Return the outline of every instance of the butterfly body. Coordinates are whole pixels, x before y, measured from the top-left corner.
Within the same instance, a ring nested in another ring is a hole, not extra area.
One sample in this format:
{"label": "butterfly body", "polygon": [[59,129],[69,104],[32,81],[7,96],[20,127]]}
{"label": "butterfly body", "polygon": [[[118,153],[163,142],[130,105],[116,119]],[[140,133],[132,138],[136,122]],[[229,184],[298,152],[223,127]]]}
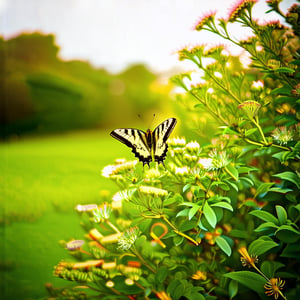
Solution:
{"label": "butterfly body", "polygon": [[176,118],[171,118],[166,120],[159,125],[152,131],[149,129],[145,132],[141,130],[132,128],[124,128],[116,129],[111,132],[111,136],[115,138],[126,145],[131,148],[134,154],[144,165],[149,164],[152,160],[163,164],[163,160],[165,159],[168,147],[166,142],[169,136],[173,130],[177,122]]}

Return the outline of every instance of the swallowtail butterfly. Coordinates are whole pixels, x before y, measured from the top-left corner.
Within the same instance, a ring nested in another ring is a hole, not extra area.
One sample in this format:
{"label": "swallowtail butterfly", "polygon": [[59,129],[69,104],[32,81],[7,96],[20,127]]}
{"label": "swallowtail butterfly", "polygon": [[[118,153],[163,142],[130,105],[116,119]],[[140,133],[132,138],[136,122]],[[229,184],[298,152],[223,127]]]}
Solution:
{"label": "swallowtail butterfly", "polygon": [[166,157],[168,146],[166,142],[168,138],[173,130],[177,122],[176,118],[169,118],[156,127],[153,132],[149,129],[145,132],[141,130],[132,128],[126,128],[116,129],[111,132],[110,135],[126,145],[131,148],[134,155],[144,164],[142,165],[149,164],[152,160],[163,164],[163,162]]}

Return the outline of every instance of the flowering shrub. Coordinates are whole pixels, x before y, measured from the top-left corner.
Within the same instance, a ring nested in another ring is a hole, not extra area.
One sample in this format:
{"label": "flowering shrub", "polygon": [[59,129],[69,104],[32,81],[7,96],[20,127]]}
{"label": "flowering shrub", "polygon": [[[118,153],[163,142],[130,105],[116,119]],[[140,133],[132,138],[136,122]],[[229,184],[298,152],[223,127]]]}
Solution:
{"label": "flowering shrub", "polygon": [[[198,67],[202,82],[193,86],[190,74],[183,74],[173,77],[172,81],[186,92],[179,99],[193,109],[196,116],[203,112],[208,113],[219,124],[219,128],[210,144],[201,147],[198,141],[186,141],[185,137],[168,139],[169,153],[164,166],[151,163],[149,169],[136,161],[116,160],[115,164],[103,168],[103,175],[116,183],[119,189],[112,199],[100,204],[78,205],[77,209],[87,232],[85,240],[75,240],[63,244],[77,261],[73,262],[62,262],[55,267],[55,276],[80,283],[74,290],[51,290],[52,296],[79,299],[87,298],[92,294],[105,299],[244,299],[271,298],[296,299],[300,292],[300,229],[300,152],[299,131],[300,79],[299,66],[299,29],[300,9],[298,5],[293,5],[285,16],[279,9],[279,1],[272,0],[266,1],[271,9],[283,17],[289,26],[282,24],[278,21],[262,23],[252,17],[252,8],[256,1],[244,0],[238,2],[232,9],[227,19],[216,19],[216,13],[212,12],[202,17],[195,26],[195,30],[207,30],[243,48],[251,60],[250,66],[244,67],[236,57],[228,55],[225,46],[208,47],[204,45],[179,50],[179,59],[191,61]],[[242,41],[237,41],[230,35],[229,24],[235,22],[251,29],[254,36]]]}

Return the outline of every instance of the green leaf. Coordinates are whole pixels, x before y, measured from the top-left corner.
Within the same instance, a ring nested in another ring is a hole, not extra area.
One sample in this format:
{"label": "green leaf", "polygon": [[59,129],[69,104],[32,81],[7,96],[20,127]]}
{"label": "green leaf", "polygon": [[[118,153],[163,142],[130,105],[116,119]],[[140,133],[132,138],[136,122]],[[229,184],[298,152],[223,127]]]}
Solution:
{"label": "green leaf", "polygon": [[255,240],[249,245],[248,250],[249,254],[256,255],[258,256],[265,253],[269,250],[273,248],[278,246],[278,244],[271,240],[267,241],[260,239],[256,239],[258,240]]}
{"label": "green leaf", "polygon": [[173,298],[174,296],[175,291],[178,286],[182,286],[181,285],[179,280],[174,280],[168,285],[167,290],[167,291]]}
{"label": "green leaf", "polygon": [[260,210],[254,210],[249,213],[249,214],[254,216],[264,221],[271,222],[277,225],[278,224],[278,220],[270,213],[266,211]]}
{"label": "green leaf", "polygon": [[261,265],[260,269],[267,277],[271,278],[275,277],[275,272],[280,268],[285,266],[284,264],[279,262],[273,261],[264,261]]}
{"label": "green leaf", "polygon": [[289,181],[293,183],[297,186],[298,189],[300,189],[300,179],[295,173],[287,171],[288,172],[285,172],[274,175],[273,176],[281,179]]}
{"label": "green leaf", "polygon": [[231,299],[235,296],[237,295],[238,291],[238,282],[234,280],[231,280],[229,284],[228,290],[230,298]]}
{"label": "green leaf", "polygon": [[238,184],[237,186],[236,182],[232,182],[228,180],[224,180],[224,182],[225,182],[230,186],[237,192],[239,191]]}
{"label": "green leaf", "polygon": [[179,203],[183,202],[183,197],[181,195],[177,194],[176,194],[172,197],[170,197],[166,199],[163,201],[163,205],[166,206],[176,203],[177,204],[181,204]]}
{"label": "green leaf", "polygon": [[210,225],[214,228],[215,228],[217,221],[217,219],[214,211],[213,210],[206,201],[203,208],[203,212],[206,219]]}
{"label": "green leaf", "polygon": [[246,239],[248,237],[248,233],[245,231],[236,229],[232,229],[230,232],[230,235],[231,237],[240,238]]}
{"label": "green leaf", "polygon": [[227,175],[229,170],[230,174],[229,175],[234,177],[235,180],[238,180],[239,177],[239,173],[237,169],[233,166],[229,164],[229,166],[228,164],[225,168]]}
{"label": "green leaf", "polygon": [[245,173],[249,174],[251,172],[256,170],[255,168],[251,167],[242,166],[237,169],[239,173],[240,174]]}
{"label": "green leaf", "polygon": [[286,223],[287,219],[287,213],[285,209],[281,206],[279,205],[274,206],[276,207],[277,216],[278,216],[279,225],[284,225]]}
{"label": "green leaf", "polygon": [[177,300],[179,300],[184,294],[185,289],[184,285],[180,284],[175,288],[175,290],[173,292],[172,296],[171,294],[172,298],[172,299]]}
{"label": "green leaf", "polygon": [[293,73],[296,71],[287,67],[279,67],[281,68],[277,68],[276,71],[276,72],[287,73]]}
{"label": "green leaf", "polygon": [[197,227],[197,223],[198,222],[194,221],[185,220],[180,226],[179,228],[181,232],[183,232],[193,229],[195,227]]}
{"label": "green leaf", "polygon": [[204,300],[206,299],[202,294],[194,292],[195,293],[192,293],[185,295],[186,298],[190,300]]}
{"label": "green leaf", "polygon": [[147,230],[150,226],[152,222],[152,220],[150,219],[145,219],[138,224],[139,229],[143,232],[146,232]]}
{"label": "green leaf", "polygon": [[300,209],[300,204],[296,204],[298,205],[291,206],[289,209],[289,214],[292,219],[293,220],[297,219],[299,215]]}
{"label": "green leaf", "polygon": [[274,192],[278,193],[285,194],[294,190],[287,188],[273,187],[269,189],[270,192]]}
{"label": "green leaf", "polygon": [[211,187],[216,186],[226,191],[229,191],[230,190],[230,186],[229,188],[228,184],[225,183],[220,181],[214,181],[211,185]]}
{"label": "green leaf", "polygon": [[260,294],[264,294],[264,289],[263,287],[266,282],[266,280],[260,275],[256,273],[248,271],[239,271],[237,272],[233,272],[222,275],[233,280],[235,280],[241,284],[256,292]]}
{"label": "green leaf", "polygon": [[251,128],[253,129],[246,130],[245,135],[247,137],[258,131],[258,129],[256,128]]}
{"label": "green leaf", "polygon": [[265,183],[262,183],[257,189],[256,193],[254,197],[255,198],[258,196],[256,195],[267,193],[269,190],[274,184],[273,182],[269,182]]}
{"label": "green leaf", "polygon": [[138,238],[137,239],[135,242],[135,246],[138,248],[138,247],[142,247],[145,242],[147,239],[145,235],[143,235]]}
{"label": "green leaf", "polygon": [[145,290],[144,294],[147,299],[148,295],[149,297],[152,291],[150,287],[147,287]]}
{"label": "green leaf", "polygon": [[211,206],[222,207],[220,208],[229,209],[227,210],[233,211],[233,209],[231,205],[229,203],[225,202],[216,202],[218,203],[211,204]]}
{"label": "green leaf", "polygon": [[300,242],[298,241],[297,243],[289,244],[285,247],[281,255],[279,256],[283,257],[292,258],[297,258],[297,260],[300,256]]}
{"label": "green leaf", "polygon": [[189,208],[185,208],[187,209],[184,209],[178,212],[176,216],[176,217],[183,216],[187,217],[189,213]]}
{"label": "green leaf", "polygon": [[163,267],[158,268],[158,270],[156,274],[155,275],[156,281],[159,283],[163,283],[167,276],[168,276],[169,272],[168,268],[165,266],[161,266]]}
{"label": "green leaf", "polygon": [[276,237],[285,243],[293,243],[299,240],[300,236],[300,232],[296,230],[291,226],[289,225],[283,225],[279,227],[275,233]]}
{"label": "green leaf", "polygon": [[190,209],[188,217],[190,221],[191,220],[200,208],[200,206],[195,204],[194,204],[192,208]]}
{"label": "green leaf", "polygon": [[191,184],[186,184],[183,188],[183,193],[184,193],[189,190],[192,186]]}
{"label": "green leaf", "polygon": [[272,229],[278,229],[278,226],[276,225],[272,222],[267,222],[265,223],[264,223],[258,226],[254,231],[256,232],[260,232]]}
{"label": "green leaf", "polygon": [[228,256],[230,256],[232,252],[231,248],[227,241],[222,237],[221,236],[217,236],[216,239],[216,243],[224,253]]}
{"label": "green leaf", "polygon": [[285,85],[285,86],[273,89],[270,94],[275,94],[290,95],[291,89],[291,87],[287,85]]}
{"label": "green leaf", "polygon": [[179,246],[184,240],[184,237],[178,235],[174,237],[173,240],[175,246]]}

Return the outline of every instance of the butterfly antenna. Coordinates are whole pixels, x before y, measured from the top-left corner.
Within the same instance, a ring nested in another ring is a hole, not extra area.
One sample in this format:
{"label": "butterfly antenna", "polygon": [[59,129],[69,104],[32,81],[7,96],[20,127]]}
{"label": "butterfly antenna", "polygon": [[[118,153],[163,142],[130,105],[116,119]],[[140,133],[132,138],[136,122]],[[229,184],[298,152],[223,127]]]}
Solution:
{"label": "butterfly antenna", "polygon": [[151,121],[148,127],[149,128],[151,128],[153,124],[155,117],[156,117],[155,113],[154,113]]}

